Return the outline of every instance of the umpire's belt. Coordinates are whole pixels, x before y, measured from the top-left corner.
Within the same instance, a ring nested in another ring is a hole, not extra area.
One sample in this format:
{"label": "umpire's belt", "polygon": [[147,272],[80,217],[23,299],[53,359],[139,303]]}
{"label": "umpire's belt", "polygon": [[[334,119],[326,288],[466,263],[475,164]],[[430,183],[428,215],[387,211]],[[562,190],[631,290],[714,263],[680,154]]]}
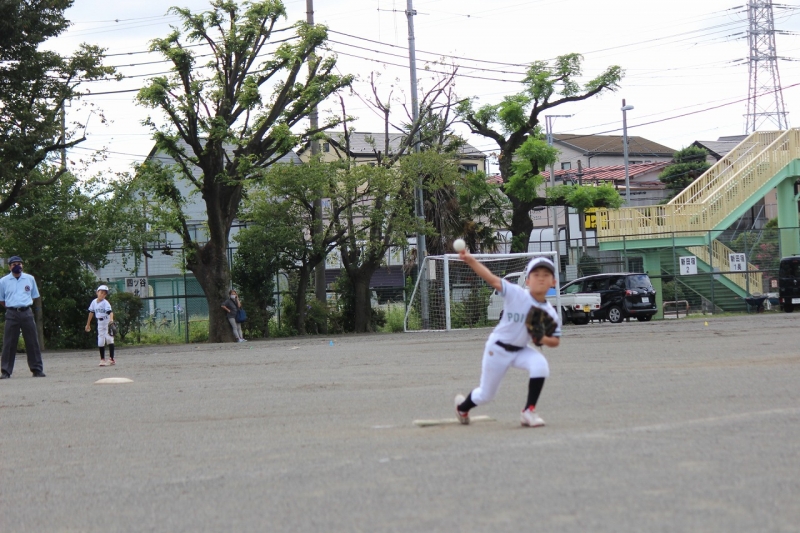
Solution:
{"label": "umpire's belt", "polygon": [[515,352],[523,349],[523,347],[508,344],[501,341],[496,341],[496,344],[504,349],[509,352]]}
{"label": "umpire's belt", "polygon": [[20,311],[25,311],[29,309],[30,309],[31,306],[26,306],[24,307],[11,307],[7,308],[10,309]]}

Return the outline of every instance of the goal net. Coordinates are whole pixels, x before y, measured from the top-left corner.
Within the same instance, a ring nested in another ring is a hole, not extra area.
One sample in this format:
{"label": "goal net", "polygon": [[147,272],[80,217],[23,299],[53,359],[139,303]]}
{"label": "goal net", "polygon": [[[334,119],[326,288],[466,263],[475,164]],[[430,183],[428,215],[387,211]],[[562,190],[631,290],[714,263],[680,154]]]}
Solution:
{"label": "goal net", "polygon": [[[404,331],[429,331],[474,328],[493,326],[497,323],[502,306],[502,298],[455,253],[438,256],[427,256],[424,261],[409,302],[405,317]],[[547,257],[553,262],[559,272],[558,256],[556,250],[547,252],[504,254],[471,254],[495,275],[517,284],[525,267],[532,257]]]}

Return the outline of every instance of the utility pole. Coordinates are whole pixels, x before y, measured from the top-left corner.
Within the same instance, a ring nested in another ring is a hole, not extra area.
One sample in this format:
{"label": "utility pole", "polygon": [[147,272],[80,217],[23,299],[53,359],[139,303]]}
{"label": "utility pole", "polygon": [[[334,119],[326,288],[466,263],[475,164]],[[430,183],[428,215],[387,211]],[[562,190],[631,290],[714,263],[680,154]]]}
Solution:
{"label": "utility pole", "polygon": [[[587,243],[586,236],[585,217],[585,213],[583,209],[578,211],[579,217],[579,226],[581,234],[582,244],[582,255],[586,254]],[[582,180],[583,175],[582,166],[582,162],[579,158],[577,162],[578,169],[577,173],[578,183],[579,187],[583,185]]]}
{"label": "utility pole", "polygon": [[[413,8],[413,0],[407,0],[407,6],[406,13],[408,24],[409,55],[412,108],[412,124],[417,127],[419,116],[419,110],[416,66],[414,25],[413,18],[417,13]],[[422,269],[424,264],[424,259],[427,254],[425,236],[422,232],[417,232],[416,236],[417,254],[417,270],[418,276],[423,275]],[[415,214],[422,224],[425,220],[424,199],[423,189],[420,176],[415,189]],[[423,329],[427,329],[429,325],[429,310],[427,288],[427,280],[423,279],[421,295]],[[419,151],[419,145],[415,133],[414,152]]]}
{"label": "utility pole", "polygon": [[630,207],[630,194],[629,171],[629,153],[627,131],[626,112],[635,108],[631,105],[626,105],[625,99],[623,99],[621,110],[623,113],[623,146],[624,168],[625,181],[626,199],[626,207]]}
{"label": "utility pole", "polygon": [[[326,260],[324,256],[323,259],[315,268],[315,296],[318,302],[327,305],[326,282]],[[314,200],[314,211],[315,215],[314,228],[316,239],[316,244],[321,245],[323,233],[323,221],[322,200],[321,197]],[[309,112],[310,129],[313,131],[318,128],[318,111],[315,105]],[[307,22],[310,26],[314,26],[314,17],[313,0],[306,0],[307,14]],[[316,158],[320,152],[319,140],[312,138],[310,147],[312,160]],[[312,75],[312,63],[317,59],[314,53],[309,58],[309,76]],[[322,325],[322,333],[327,333],[327,322]]]}
{"label": "utility pole", "polygon": [[749,0],[747,3],[749,26],[747,34],[749,46],[749,82],[746,124],[746,133],[753,133],[770,121],[779,130],[784,130],[789,128],[778,67],[778,58],[775,40],[773,5],[780,8],[789,7],[773,4],[772,0]]}
{"label": "utility pole", "polygon": [[[546,129],[546,136],[548,145],[553,146],[552,119],[557,118],[568,118],[573,115],[545,115]],[[561,254],[558,246],[559,228],[557,217],[557,206],[552,206],[553,228],[553,240],[554,250]],[[550,186],[555,187],[555,171],[554,164],[551,162],[550,169]],[[568,218],[568,213],[566,213],[565,218]],[[570,238],[567,234],[566,239]]]}

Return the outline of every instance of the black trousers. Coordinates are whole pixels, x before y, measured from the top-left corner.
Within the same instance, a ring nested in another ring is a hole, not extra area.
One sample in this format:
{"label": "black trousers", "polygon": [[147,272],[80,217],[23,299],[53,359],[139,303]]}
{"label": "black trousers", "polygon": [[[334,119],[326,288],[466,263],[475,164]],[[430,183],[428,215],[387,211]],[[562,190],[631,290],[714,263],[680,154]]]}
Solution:
{"label": "black trousers", "polygon": [[2,371],[9,375],[13,373],[17,345],[21,330],[25,344],[29,368],[32,372],[43,371],[43,363],[38,338],[37,330],[32,309],[30,307],[22,311],[10,308],[6,311],[1,363]]}

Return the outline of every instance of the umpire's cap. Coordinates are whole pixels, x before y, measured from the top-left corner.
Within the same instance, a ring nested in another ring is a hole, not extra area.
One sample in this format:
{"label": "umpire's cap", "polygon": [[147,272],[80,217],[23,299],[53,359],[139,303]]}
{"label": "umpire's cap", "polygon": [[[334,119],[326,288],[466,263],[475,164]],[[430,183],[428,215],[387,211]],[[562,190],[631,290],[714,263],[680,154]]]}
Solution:
{"label": "umpire's cap", "polygon": [[549,269],[555,277],[555,267],[552,261],[545,257],[536,257],[531,259],[525,269],[524,274],[524,279],[527,279],[528,275],[536,268],[543,267]]}
{"label": "umpire's cap", "polygon": [[15,256],[10,257],[8,260],[8,264],[11,264],[15,262],[24,263],[21,257],[15,255]]}
{"label": "umpire's cap", "polygon": [[108,292],[109,290],[108,286],[104,284],[98,287],[97,290],[98,291],[102,290]]}

